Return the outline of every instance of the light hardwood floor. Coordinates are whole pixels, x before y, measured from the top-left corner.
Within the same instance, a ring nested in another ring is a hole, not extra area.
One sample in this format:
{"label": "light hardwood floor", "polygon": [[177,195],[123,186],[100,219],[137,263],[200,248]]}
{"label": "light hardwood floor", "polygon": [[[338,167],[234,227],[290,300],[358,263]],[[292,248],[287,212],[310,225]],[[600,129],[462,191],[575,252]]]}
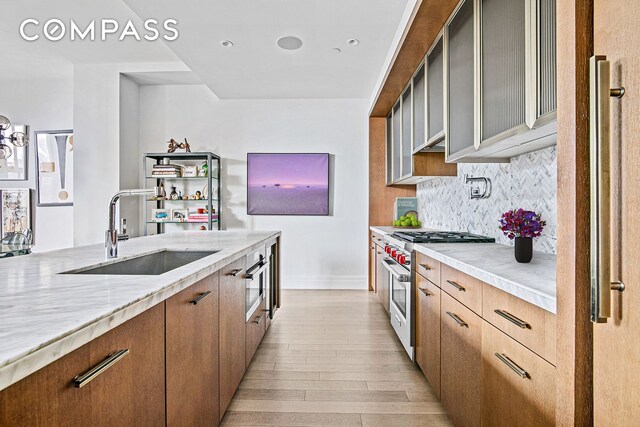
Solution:
{"label": "light hardwood floor", "polygon": [[375,295],[364,291],[291,291],[283,291],[283,303],[245,375],[222,422],[223,426],[448,426],[452,425],[417,365],[411,363],[394,333],[387,316]]}

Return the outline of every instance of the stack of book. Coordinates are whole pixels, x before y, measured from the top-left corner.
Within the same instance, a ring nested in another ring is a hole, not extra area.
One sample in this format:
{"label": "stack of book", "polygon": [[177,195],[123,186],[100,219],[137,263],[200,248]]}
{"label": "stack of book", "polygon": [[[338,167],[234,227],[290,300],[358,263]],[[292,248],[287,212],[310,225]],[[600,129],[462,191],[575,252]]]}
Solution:
{"label": "stack of book", "polygon": [[[189,222],[208,222],[209,218],[209,214],[205,213],[201,214],[197,213],[189,213],[187,220]],[[217,220],[218,216],[217,214],[212,214],[214,215],[211,215],[212,220]]]}
{"label": "stack of book", "polygon": [[175,165],[171,164],[165,165],[157,164],[152,167],[152,176],[155,177],[173,178],[182,176],[182,167],[179,165]]}

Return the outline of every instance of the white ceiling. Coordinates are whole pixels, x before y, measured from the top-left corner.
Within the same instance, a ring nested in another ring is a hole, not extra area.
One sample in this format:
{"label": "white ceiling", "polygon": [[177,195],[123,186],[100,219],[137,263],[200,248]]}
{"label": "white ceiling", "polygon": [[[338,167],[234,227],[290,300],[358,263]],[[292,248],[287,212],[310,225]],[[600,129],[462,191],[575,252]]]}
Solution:
{"label": "white ceiling", "polygon": [[[141,17],[176,18],[181,36],[175,41],[166,43],[184,63],[221,99],[246,98],[366,98],[370,97],[386,58],[406,7],[409,0],[192,0],[187,2],[172,0],[123,0]],[[289,34],[303,39],[303,47],[296,51],[286,51],[277,47],[276,40]],[[351,38],[360,39],[360,45],[356,47],[347,46],[346,41]],[[235,45],[226,49],[220,45],[220,40],[231,40]],[[343,50],[339,54],[332,51],[335,46]]]}
{"label": "white ceiling", "polygon": [[49,19],[57,18],[68,24],[72,18],[82,29],[93,19],[113,18],[125,24],[130,18],[138,28],[142,28],[142,21],[120,0],[0,0],[0,50],[3,62],[0,66],[0,79],[60,78],[72,76],[73,64],[100,63],[174,62],[179,60],[176,56],[162,41],[146,42],[138,42],[130,38],[124,41],[118,41],[115,37],[104,41],[71,41],[67,38],[57,42],[52,42],[43,38],[33,42],[24,41],[19,34],[19,26],[24,19],[31,18],[39,20],[42,24]]}

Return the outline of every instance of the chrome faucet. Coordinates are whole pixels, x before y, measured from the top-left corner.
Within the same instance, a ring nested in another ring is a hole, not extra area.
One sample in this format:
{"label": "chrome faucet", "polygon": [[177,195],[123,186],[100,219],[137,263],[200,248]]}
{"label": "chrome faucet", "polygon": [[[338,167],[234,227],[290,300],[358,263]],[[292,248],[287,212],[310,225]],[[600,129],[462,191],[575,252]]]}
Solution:
{"label": "chrome faucet", "polygon": [[105,240],[106,254],[107,258],[116,258],[118,255],[118,240],[119,242],[118,230],[116,224],[116,204],[119,199],[124,196],[141,196],[152,195],[156,197],[161,197],[165,196],[163,187],[159,186],[152,189],[137,189],[123,190],[115,194],[112,198],[109,204],[109,220],[108,229],[105,234]]}

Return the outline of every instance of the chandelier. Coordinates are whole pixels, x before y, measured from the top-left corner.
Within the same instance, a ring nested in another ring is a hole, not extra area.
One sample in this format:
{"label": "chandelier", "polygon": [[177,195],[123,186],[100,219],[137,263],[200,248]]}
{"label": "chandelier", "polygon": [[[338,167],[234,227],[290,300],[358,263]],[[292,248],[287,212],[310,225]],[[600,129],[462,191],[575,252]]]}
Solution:
{"label": "chandelier", "polygon": [[8,130],[11,126],[11,122],[7,117],[0,115],[0,159],[6,159],[12,156],[12,150],[10,146],[5,143],[5,141],[10,143],[16,147],[25,147],[29,142],[28,135],[22,132],[14,132],[8,136],[4,136],[4,131]]}

